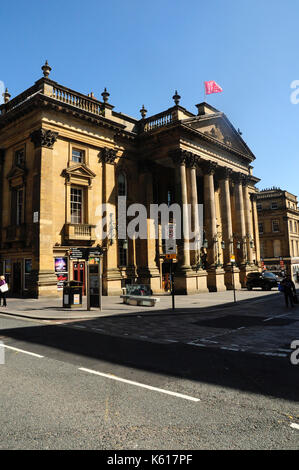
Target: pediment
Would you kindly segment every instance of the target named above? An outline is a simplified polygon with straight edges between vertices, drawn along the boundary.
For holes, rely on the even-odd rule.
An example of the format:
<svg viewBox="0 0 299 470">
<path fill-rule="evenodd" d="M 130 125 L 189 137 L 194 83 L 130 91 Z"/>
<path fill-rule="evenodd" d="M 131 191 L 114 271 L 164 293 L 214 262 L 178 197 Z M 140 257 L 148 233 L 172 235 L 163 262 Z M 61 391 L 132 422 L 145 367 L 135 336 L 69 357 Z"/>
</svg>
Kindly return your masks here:
<svg viewBox="0 0 299 470">
<path fill-rule="evenodd" d="M 83 164 L 77 164 L 69 167 L 63 170 L 62 175 L 64 177 L 69 181 L 80 182 L 88 182 L 89 186 L 91 183 L 92 179 L 96 177 L 96 174 L 85 165 Z"/>
<path fill-rule="evenodd" d="M 224 114 L 220 112 L 202 115 L 184 121 L 184 123 L 208 137 L 225 146 L 241 153 L 246 156 L 251 160 L 255 160 L 255 157 L 242 138 L 239 130 L 237 131 Z"/>
<path fill-rule="evenodd" d="M 27 169 L 26 168 L 22 166 L 14 165 L 6 176 L 9 182 L 10 189 L 11 188 L 16 188 L 24 185 L 26 178 L 27 173 Z"/>
<path fill-rule="evenodd" d="M 11 169 L 7 175 L 7 179 L 11 180 L 12 179 L 16 178 L 23 177 L 27 174 L 27 170 L 23 167 L 15 165 L 11 168 Z"/>
</svg>

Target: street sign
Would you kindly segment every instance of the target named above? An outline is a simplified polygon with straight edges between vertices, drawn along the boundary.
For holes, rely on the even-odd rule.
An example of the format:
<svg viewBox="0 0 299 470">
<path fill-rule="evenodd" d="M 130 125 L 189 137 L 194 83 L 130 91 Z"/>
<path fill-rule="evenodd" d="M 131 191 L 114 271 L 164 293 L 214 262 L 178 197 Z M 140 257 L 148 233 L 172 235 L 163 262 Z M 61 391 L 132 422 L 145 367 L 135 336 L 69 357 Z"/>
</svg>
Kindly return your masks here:
<svg viewBox="0 0 299 470">
<path fill-rule="evenodd" d="M 86 259 L 86 249 L 84 248 L 71 248 L 69 251 L 69 256 L 71 260 L 75 260 Z"/>
<path fill-rule="evenodd" d="M 166 228 L 165 247 L 165 253 L 168 254 L 176 254 L 176 241 L 175 224 L 171 224 L 170 222 Z"/>
</svg>

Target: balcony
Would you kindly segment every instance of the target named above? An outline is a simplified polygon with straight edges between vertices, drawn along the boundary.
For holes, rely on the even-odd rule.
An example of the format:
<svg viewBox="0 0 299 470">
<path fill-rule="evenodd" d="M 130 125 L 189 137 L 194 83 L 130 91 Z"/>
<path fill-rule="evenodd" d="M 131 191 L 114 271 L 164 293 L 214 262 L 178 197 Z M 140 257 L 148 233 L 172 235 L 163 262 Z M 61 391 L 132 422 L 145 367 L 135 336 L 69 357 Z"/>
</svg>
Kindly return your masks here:
<svg viewBox="0 0 299 470">
<path fill-rule="evenodd" d="M 95 231 L 95 227 L 94 225 L 84 224 L 74 224 L 68 223 L 70 224 L 65 224 L 64 229 L 64 235 L 66 240 L 73 241 L 77 240 L 78 241 L 86 241 L 93 242 L 96 240 Z"/>
<path fill-rule="evenodd" d="M 24 241 L 26 238 L 26 226 L 27 225 L 24 224 L 20 225 L 13 225 L 6 227 L 6 240 L 7 242 Z"/>
</svg>

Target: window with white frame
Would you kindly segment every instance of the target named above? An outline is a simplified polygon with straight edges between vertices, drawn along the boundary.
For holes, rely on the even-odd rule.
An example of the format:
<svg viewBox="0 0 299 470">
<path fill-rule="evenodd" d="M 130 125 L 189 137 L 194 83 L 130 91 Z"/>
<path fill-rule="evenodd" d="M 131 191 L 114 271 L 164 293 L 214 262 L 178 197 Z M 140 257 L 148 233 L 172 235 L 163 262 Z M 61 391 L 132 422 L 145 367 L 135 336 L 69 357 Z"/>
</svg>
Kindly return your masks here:
<svg viewBox="0 0 299 470">
<path fill-rule="evenodd" d="M 260 221 L 258 224 L 259 229 L 259 233 L 262 234 L 263 234 L 264 230 L 262 221 L 261 223 Z"/>
<path fill-rule="evenodd" d="M 84 204 L 83 198 L 84 192 L 83 194 L 83 189 L 76 187 L 72 187 L 71 190 L 71 197 L 70 201 L 71 207 L 71 223 L 76 224 L 82 224 L 83 222 L 83 202 Z"/>
<path fill-rule="evenodd" d="M 85 159 L 85 151 L 80 149 L 72 148 L 72 161 L 76 163 L 84 163 Z"/>
</svg>

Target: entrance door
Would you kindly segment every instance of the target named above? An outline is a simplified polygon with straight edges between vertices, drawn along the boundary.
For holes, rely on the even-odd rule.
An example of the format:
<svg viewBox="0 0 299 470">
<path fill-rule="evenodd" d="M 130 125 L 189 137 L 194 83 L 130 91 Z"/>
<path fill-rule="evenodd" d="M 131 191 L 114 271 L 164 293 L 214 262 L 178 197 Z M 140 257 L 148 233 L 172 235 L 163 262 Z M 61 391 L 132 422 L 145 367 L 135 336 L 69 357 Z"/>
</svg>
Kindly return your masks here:
<svg viewBox="0 0 299 470">
<path fill-rule="evenodd" d="M 85 262 L 74 262 L 73 265 L 73 280 L 76 281 L 80 281 L 82 284 L 82 295 L 85 295 Z"/>
<path fill-rule="evenodd" d="M 12 293 L 15 295 L 19 295 L 21 294 L 22 282 L 22 276 L 21 263 L 19 262 L 14 262 L 13 265 L 13 278 Z"/>
</svg>

